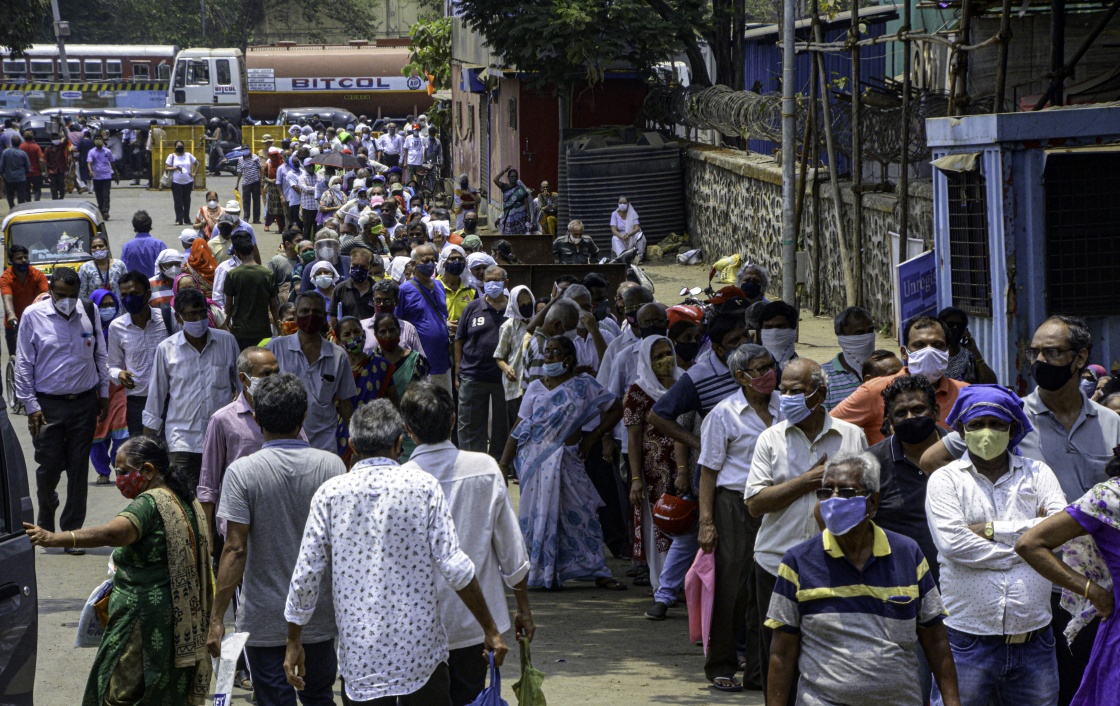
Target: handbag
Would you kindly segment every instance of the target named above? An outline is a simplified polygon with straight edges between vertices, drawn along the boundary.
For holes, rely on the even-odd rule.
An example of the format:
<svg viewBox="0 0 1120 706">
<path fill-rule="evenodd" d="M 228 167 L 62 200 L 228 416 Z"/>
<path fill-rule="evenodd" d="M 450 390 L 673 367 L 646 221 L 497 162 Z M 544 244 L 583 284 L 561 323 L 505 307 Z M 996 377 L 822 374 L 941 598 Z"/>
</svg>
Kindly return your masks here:
<svg viewBox="0 0 1120 706">
<path fill-rule="evenodd" d="M 165 171 L 160 178 L 159 184 L 161 189 L 167 189 L 171 188 L 172 184 L 172 178 L 171 173 Z"/>
<path fill-rule="evenodd" d="M 529 642 L 521 639 L 520 643 L 521 665 L 521 678 L 513 684 L 513 690 L 517 698 L 519 706 L 546 706 L 546 700 L 542 690 L 542 683 L 546 675 L 534 668 L 531 661 Z"/>
<path fill-rule="evenodd" d="M 468 706 L 508 706 L 507 702 L 501 698 L 501 684 L 499 671 L 495 665 L 492 651 L 489 655 L 490 669 L 490 685 L 481 692 L 477 698 L 468 704 Z"/>
</svg>

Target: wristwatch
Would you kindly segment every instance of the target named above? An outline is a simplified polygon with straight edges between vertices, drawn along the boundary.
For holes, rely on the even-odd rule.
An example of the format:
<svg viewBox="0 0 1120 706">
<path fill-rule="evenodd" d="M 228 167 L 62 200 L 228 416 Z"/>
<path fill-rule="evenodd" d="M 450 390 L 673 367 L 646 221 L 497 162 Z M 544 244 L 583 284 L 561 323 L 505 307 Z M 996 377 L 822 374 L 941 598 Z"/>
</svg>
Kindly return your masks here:
<svg viewBox="0 0 1120 706">
<path fill-rule="evenodd" d="M 994 539 L 994 532 L 993 523 L 989 521 L 984 525 L 983 535 L 985 539 L 992 540 Z"/>
</svg>

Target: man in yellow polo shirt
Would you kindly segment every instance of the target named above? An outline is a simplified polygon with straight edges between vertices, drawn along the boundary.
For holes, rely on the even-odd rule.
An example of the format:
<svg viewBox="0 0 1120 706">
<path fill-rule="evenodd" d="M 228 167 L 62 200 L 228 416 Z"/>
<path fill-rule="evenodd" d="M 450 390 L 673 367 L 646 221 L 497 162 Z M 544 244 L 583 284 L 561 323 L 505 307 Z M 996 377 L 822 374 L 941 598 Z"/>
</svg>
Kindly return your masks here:
<svg viewBox="0 0 1120 706">
<path fill-rule="evenodd" d="M 467 285 L 461 276 L 465 270 L 466 264 L 465 253 L 463 249 L 456 245 L 446 245 L 442 253 L 441 262 L 441 273 L 438 277 L 445 289 L 448 314 L 448 328 L 451 335 L 455 335 L 457 324 L 464 310 L 469 303 L 477 298 L 478 294 L 474 288 Z"/>
</svg>

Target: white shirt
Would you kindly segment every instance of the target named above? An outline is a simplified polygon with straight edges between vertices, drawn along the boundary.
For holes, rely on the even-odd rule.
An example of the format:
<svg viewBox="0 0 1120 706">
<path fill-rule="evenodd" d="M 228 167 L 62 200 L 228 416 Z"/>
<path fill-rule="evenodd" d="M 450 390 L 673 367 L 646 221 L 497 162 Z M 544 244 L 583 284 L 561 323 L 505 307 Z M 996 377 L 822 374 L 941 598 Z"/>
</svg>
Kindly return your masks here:
<svg viewBox="0 0 1120 706">
<path fill-rule="evenodd" d="M 394 155 L 399 155 L 403 146 L 403 139 L 399 132 L 391 136 L 386 132 L 378 137 L 376 143 L 377 149 L 385 154 Z"/>
<path fill-rule="evenodd" d="M 486 454 L 459 450 L 448 441 L 439 444 L 419 445 L 403 468 L 417 468 L 431 474 L 439 482 L 448 503 L 462 548 L 475 566 L 475 574 L 498 630 L 504 632 L 510 628 L 509 611 L 503 584 L 512 588 L 527 576 L 530 566 L 524 539 L 501 472 L 493 458 Z M 463 602 L 440 575 L 436 579 L 441 618 L 446 631 L 450 650 L 482 644 L 484 637 L 482 628 Z"/>
<path fill-rule="evenodd" d="M 148 324 L 142 330 L 132 322 L 132 314 L 126 313 L 109 323 L 108 340 L 108 365 L 110 378 L 119 384 L 121 372 L 127 371 L 131 373 L 135 384 L 135 388 L 126 390 L 126 396 L 147 397 L 151 373 L 158 345 L 168 337 L 167 329 L 160 309 L 149 307 L 151 314 Z M 177 331 L 178 327 L 173 321 L 172 330 Z"/>
<path fill-rule="evenodd" d="M 225 304 L 224 288 L 226 280 L 230 271 L 241 264 L 241 261 L 235 253 L 216 267 L 211 296 L 212 300 L 224 308 Z"/>
<path fill-rule="evenodd" d="M 769 427 L 748 402 L 744 392 L 740 391 L 723 400 L 704 418 L 701 429 L 701 446 L 699 464 L 718 472 L 717 487 L 744 493 L 758 436 Z M 768 408 L 775 424 L 783 419 L 780 410 L 780 396 L 776 391 L 771 394 Z"/>
<path fill-rule="evenodd" d="M 148 396 L 142 421 L 146 428 L 158 429 L 166 422 L 165 437 L 171 452 L 201 453 L 208 423 L 212 415 L 231 401 L 240 391 L 236 369 L 239 347 L 233 335 L 223 330 L 210 328 L 201 353 L 186 340 L 185 333 L 181 331 L 166 339 L 157 346 L 148 389 Z M 166 403 L 166 421 L 163 410 Z"/>
<path fill-rule="evenodd" d="M 418 166 L 423 163 L 424 149 L 424 141 L 422 137 L 411 135 L 404 140 L 404 148 L 407 153 L 407 165 L 412 166 Z"/>
<path fill-rule="evenodd" d="M 816 438 L 810 440 L 801 429 L 787 420 L 775 424 L 761 433 L 756 444 L 744 496 L 749 499 L 766 488 L 786 482 L 803 474 L 815 466 L 824 455 L 833 458 L 840 453 L 860 452 L 867 448 L 866 438 L 861 428 L 831 417 L 826 412 L 824 425 Z M 784 553 L 797 544 L 820 533 L 813 514 L 816 500 L 812 493 L 806 493 L 783 510 L 764 514 L 756 539 L 754 558 L 761 567 L 776 577 Z"/>
<path fill-rule="evenodd" d="M 314 495 L 286 602 L 285 619 L 293 624 L 306 625 L 315 610 L 321 578 L 330 571 L 338 636 L 338 663 L 349 699 L 360 702 L 416 692 L 425 684 L 439 664 L 449 659 L 447 637 L 440 618 L 436 582 L 437 572 L 455 592 L 466 587 L 474 576 L 474 564 L 461 549 L 448 503 L 435 477 L 415 468 L 403 468 L 388 458 L 371 458 L 360 461 L 347 474 L 327 480 Z"/>
<path fill-rule="evenodd" d="M 181 156 L 173 152 L 169 155 L 165 161 L 166 167 L 175 169 L 171 176 L 172 182 L 178 184 L 187 184 L 193 182 L 193 178 L 190 173 L 191 169 L 197 161 L 195 157 L 187 151 Z"/>
<path fill-rule="evenodd" d="M 933 539 L 939 554 L 941 592 L 949 614 L 946 624 L 956 630 L 975 635 L 1011 635 L 1025 633 L 1045 627 L 1051 620 L 1050 597 L 1052 585 L 1014 552 L 1014 544 L 1020 535 L 1046 518 L 1038 515 L 1043 507 L 1048 517 L 1062 511 L 1068 504 L 1058 481 L 1051 469 L 1044 462 L 1010 454 L 1010 470 L 994 483 L 976 471 L 967 453 L 960 459 L 952 462 L 930 476 L 927 487 L 926 513 Z M 993 522 L 994 538 L 988 540 L 971 531 L 969 524 Z"/>
<path fill-rule="evenodd" d="M 591 368 L 591 375 L 595 376 L 600 366 L 600 359 L 593 337 L 589 331 L 577 329 L 577 334 L 574 341 L 577 353 L 577 366 L 586 366 Z M 600 329 L 600 333 L 608 347 L 614 341 L 615 337 L 607 331 Z M 586 337 L 579 334 L 586 331 Z"/>
<path fill-rule="evenodd" d="M 627 328 L 617 337 L 608 343 L 604 358 L 596 376 L 598 382 L 621 399 L 637 378 L 637 346 L 640 342 L 640 338 L 636 336 L 631 328 Z M 627 453 L 629 436 L 621 419 L 612 432 L 615 439 L 620 443 L 621 453 Z"/>
</svg>

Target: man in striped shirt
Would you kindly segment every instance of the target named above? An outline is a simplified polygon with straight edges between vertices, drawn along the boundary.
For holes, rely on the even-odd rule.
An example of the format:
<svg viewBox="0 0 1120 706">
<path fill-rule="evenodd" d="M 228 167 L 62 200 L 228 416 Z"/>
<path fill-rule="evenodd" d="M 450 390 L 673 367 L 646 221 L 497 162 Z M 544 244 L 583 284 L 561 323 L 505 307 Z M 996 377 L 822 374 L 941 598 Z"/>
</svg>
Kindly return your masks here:
<svg viewBox="0 0 1120 706">
<path fill-rule="evenodd" d="M 314 233 L 318 208 L 318 201 L 316 197 L 316 178 L 311 156 L 303 160 L 303 171 L 294 187 L 299 194 L 300 198 L 302 229 L 305 237 L 310 240 Z"/>
<path fill-rule="evenodd" d="M 242 196 L 242 202 L 245 206 L 248 216 L 251 212 L 252 223 L 260 224 L 261 179 L 260 170 L 260 161 L 258 157 L 250 152 L 239 159 L 237 170 L 238 175 L 235 189 L 240 188 Z"/>
<path fill-rule="evenodd" d="M 918 706 L 926 702 L 921 690 L 915 642 L 920 643 L 946 706 L 960 706 L 956 671 L 944 622 L 946 612 L 926 560 L 915 541 L 880 528 L 871 521 L 879 504 L 879 463 L 870 453 L 839 454 L 825 466 L 818 497 L 817 516 L 823 518 L 826 531 L 790 548 L 782 558 L 765 625 L 774 631 L 766 696 L 768 704 L 817 703 Z"/>
<path fill-rule="evenodd" d="M 834 329 L 841 351 L 835 358 L 823 364 L 822 368 L 827 374 L 829 381 L 828 394 L 824 403 L 826 410 L 830 411 L 837 406 L 863 383 L 862 366 L 875 350 L 876 336 L 871 314 L 865 309 L 852 306 L 843 311 L 834 319 Z"/>
</svg>

